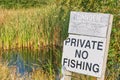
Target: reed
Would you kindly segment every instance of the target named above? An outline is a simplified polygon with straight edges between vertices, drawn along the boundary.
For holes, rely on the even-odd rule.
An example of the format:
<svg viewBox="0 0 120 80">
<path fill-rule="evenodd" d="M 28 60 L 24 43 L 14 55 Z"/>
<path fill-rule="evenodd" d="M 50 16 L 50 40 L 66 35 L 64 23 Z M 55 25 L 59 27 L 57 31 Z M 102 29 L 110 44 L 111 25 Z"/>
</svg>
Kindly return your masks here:
<svg viewBox="0 0 120 80">
<path fill-rule="evenodd" d="M 42 56 L 49 58 L 49 60 L 45 59 L 47 63 L 47 65 L 43 65 L 42 67 L 46 72 L 44 73 L 48 72 L 47 76 L 50 75 L 54 75 L 54 70 L 56 70 L 60 71 L 61 65 L 62 48 L 63 42 L 67 37 L 68 35 L 68 29 L 69 21 L 70 11 L 78 11 L 93 12 L 97 12 L 108 13 L 113 14 L 114 18 L 110 44 L 110 46 L 108 58 L 106 76 L 105 80 L 119 80 L 120 70 L 120 21 L 120 4 L 119 0 L 104 0 L 99 1 L 91 0 L 75 0 L 77 1 L 71 0 L 60 0 L 62 1 L 57 0 L 53 0 L 49 5 L 46 0 L 46 5 L 39 6 L 41 5 L 36 6 L 28 5 L 28 9 L 26 4 L 26 6 L 22 4 L 18 5 L 18 7 L 16 6 L 11 6 L 10 9 L 5 9 L 10 6 L 10 4 L 6 5 L 7 3 L 0 5 L 1 6 L 0 11 L 0 48 L 1 52 L 11 49 L 11 50 L 16 49 L 23 49 L 27 48 L 31 51 L 41 51 L 45 55 Z M 39 54 L 35 55 L 37 53 L 30 53 L 31 57 L 29 57 L 37 62 L 36 57 L 40 55 Z M 80 77 L 82 76 L 77 75 L 75 79 L 73 76 L 73 80 L 78 78 L 85 79 L 92 79 L 91 77 L 85 76 Z M 28 60 L 28 54 L 21 54 L 24 55 L 24 60 Z M 59 69 L 56 69 L 54 65 L 52 64 L 59 66 Z M 37 75 L 40 73 L 38 69 L 35 74 Z M 7 59 L 8 57 L 2 56 Z M 49 54 L 47 56 L 45 53 Z M 42 61 L 38 62 L 39 63 Z"/>
<path fill-rule="evenodd" d="M 3 49 L 14 48 L 20 48 L 21 46 L 25 47 L 29 47 L 33 46 L 35 49 L 39 47 L 37 46 L 44 45 L 50 45 L 52 43 L 53 39 L 54 34 L 55 34 L 58 34 L 56 35 L 55 35 L 54 39 L 56 39 L 54 44 L 57 43 L 55 42 L 60 40 L 56 37 L 61 34 L 59 34 L 59 30 L 58 30 L 55 32 L 56 27 L 58 27 L 58 29 L 60 29 L 58 25 L 56 25 L 57 17 L 55 16 L 59 14 L 55 13 L 56 11 L 57 13 L 57 9 L 56 5 L 48 5 L 50 6 L 43 7 L 39 9 L 40 8 L 31 9 L 33 8 L 29 9 L 13 10 L 14 9 L 8 10 L 7 9 L 7 13 L 5 9 L 0 10 L 1 14 L 0 18 L 2 21 L 2 23 L 0 25 L 0 34 L 1 32 L 0 38 L 0 42 L 2 46 L 0 46 L 5 48 Z M 7 18 L 6 19 L 5 21 L 1 19 L 5 19 L 3 17 Z M 54 31 L 54 33 L 53 35 L 53 32 L 51 31 Z M 8 46 L 9 45 L 11 46 Z"/>
</svg>

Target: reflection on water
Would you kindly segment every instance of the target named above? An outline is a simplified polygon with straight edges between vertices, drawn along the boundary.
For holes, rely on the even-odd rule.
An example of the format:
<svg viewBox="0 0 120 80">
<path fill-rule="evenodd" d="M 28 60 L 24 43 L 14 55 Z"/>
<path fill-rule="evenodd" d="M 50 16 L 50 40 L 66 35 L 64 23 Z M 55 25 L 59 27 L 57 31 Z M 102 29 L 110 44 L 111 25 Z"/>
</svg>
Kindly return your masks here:
<svg viewBox="0 0 120 80">
<path fill-rule="evenodd" d="M 6 61 L 8 62 L 8 66 L 15 66 L 17 70 L 17 73 L 21 75 L 22 77 L 25 73 L 29 73 L 28 74 L 34 70 L 37 70 L 35 69 L 40 68 L 50 73 L 51 74 L 55 73 L 54 72 L 58 75 L 60 71 L 61 55 L 62 53 L 61 48 L 55 48 L 49 49 L 51 48 L 46 48 L 39 50 L 34 50 L 34 51 L 30 49 L 26 48 L 22 49 L 10 50 L 5 51 L 1 51 L 2 55 L 2 60 L 3 62 Z"/>
<path fill-rule="evenodd" d="M 8 66 L 12 66 L 10 65 L 14 66 L 12 65 L 16 66 L 17 70 L 17 73 L 20 73 L 22 77 L 24 75 L 26 68 L 25 64 L 24 66 L 24 61 L 22 57 L 19 53 L 17 53 L 13 54 L 10 58 L 10 60 Z M 31 70 L 32 70 L 32 69 L 31 68 Z"/>
<path fill-rule="evenodd" d="M 5 50 L 0 51 L 0 56 L 1 54 L 2 56 L 2 62 L 8 62 L 8 66 L 11 67 L 13 66 L 14 67 L 15 65 L 16 69 L 18 75 L 19 73 L 21 77 L 22 76 L 27 73 L 29 74 L 30 73 L 34 70 L 39 69 L 39 68 L 45 71 L 46 71 L 52 75 L 53 73 L 53 76 L 55 71 L 55 73 L 56 79 L 54 80 L 59 80 L 60 69 L 61 63 L 62 48 L 56 47 L 51 48 L 49 47 L 44 47 L 44 49 L 38 50 L 34 50 L 34 51 L 31 49 L 26 48 L 16 49 L 9 50 L 5 51 Z M 116 80 L 120 80 L 120 76 L 118 71 L 117 73 L 117 69 L 118 70 L 120 66 L 119 63 L 115 65 L 114 64 L 113 69 L 116 69 L 116 77 L 117 75 Z M 106 74 L 106 76 L 110 76 L 110 74 L 111 74 L 109 69 L 107 69 Z M 81 75 L 81 77 L 79 74 L 80 79 L 85 80 L 81 78 L 87 78 L 86 76 Z M 77 76 L 76 73 L 75 76 Z M 90 78 L 92 77 L 88 77 L 89 78 Z M 0 57 L 1 59 L 1 56 Z"/>
</svg>

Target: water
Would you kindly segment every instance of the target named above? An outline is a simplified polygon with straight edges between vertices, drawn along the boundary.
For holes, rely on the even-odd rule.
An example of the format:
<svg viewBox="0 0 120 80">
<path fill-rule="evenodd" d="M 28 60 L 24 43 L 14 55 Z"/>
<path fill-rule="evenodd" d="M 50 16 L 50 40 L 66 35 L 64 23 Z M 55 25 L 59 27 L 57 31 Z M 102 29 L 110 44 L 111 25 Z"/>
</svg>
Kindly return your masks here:
<svg viewBox="0 0 120 80">
<path fill-rule="evenodd" d="M 0 51 L 2 53 L 0 53 L 2 56 L 2 62 L 8 62 L 8 67 L 15 66 L 16 68 L 17 74 L 20 74 L 21 77 L 25 75 L 27 72 L 28 74 L 28 75 L 34 70 L 39 69 L 39 68 L 43 70 L 48 72 L 48 73 L 56 76 L 55 79 L 56 80 L 60 80 L 59 75 L 60 74 L 61 62 L 62 48 L 53 48 L 45 47 L 44 49 L 36 50 L 32 51 L 34 50 L 26 48 L 18 49 L 13 49 L 5 51 L 5 50 Z M 120 80 L 120 76 L 119 72 L 116 72 L 116 74 L 118 74 L 116 78 L 116 80 Z M 117 70 L 120 66 L 120 65 L 116 64 L 118 65 L 112 66 L 115 67 Z M 108 76 L 111 74 L 107 72 L 109 71 L 109 69 L 108 71 L 107 69 L 106 76 Z M 85 77 L 86 79 L 85 75 L 83 78 Z"/>
<path fill-rule="evenodd" d="M 20 76 L 24 76 L 25 73 L 29 73 L 28 74 L 32 72 L 32 71 L 37 69 L 39 68 L 44 70 L 45 71 L 49 72 L 51 74 L 55 72 L 56 76 L 56 77 L 58 76 L 60 72 L 61 56 L 62 53 L 60 47 L 59 49 L 55 48 L 49 49 L 51 48 L 46 48 L 39 50 L 34 50 L 34 51 L 30 49 L 26 48 L 22 49 L 14 49 L 5 51 L 1 51 L 2 55 L 2 60 L 3 62 L 6 61 L 8 62 L 8 67 L 15 66 L 16 68 L 17 74 L 20 74 Z M 56 79 L 57 80 L 57 77 Z"/>
</svg>

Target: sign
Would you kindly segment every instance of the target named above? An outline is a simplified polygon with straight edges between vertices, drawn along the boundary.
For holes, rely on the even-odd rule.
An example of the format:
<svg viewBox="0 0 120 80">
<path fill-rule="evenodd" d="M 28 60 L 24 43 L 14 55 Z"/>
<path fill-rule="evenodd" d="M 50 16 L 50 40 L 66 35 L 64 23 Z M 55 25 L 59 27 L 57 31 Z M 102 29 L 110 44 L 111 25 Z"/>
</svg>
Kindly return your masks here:
<svg viewBox="0 0 120 80">
<path fill-rule="evenodd" d="M 89 36 L 93 36 L 106 38 L 107 34 L 107 31 L 109 24 L 110 26 L 109 22 L 110 14 L 95 13 L 78 12 L 71 12 L 70 18 L 69 29 L 68 33 L 71 34 L 76 34 Z"/>
<path fill-rule="evenodd" d="M 112 16 L 109 14 L 95 13 L 77 12 L 71 12 L 70 19 L 69 28 L 68 32 L 69 34 L 68 38 L 64 41 L 63 50 L 62 62 L 62 66 L 66 68 L 66 70 L 70 71 L 87 75 L 91 75 L 92 76 L 101 78 L 102 76 L 105 72 L 106 63 L 107 59 L 108 49 L 110 36 L 112 21 Z M 103 80 L 103 79 L 104 78 L 100 79 Z"/>
<path fill-rule="evenodd" d="M 73 35 L 69 35 L 69 37 L 64 42 L 63 55 L 64 53 L 62 61 L 64 67 L 65 66 L 67 70 L 79 73 L 86 74 L 87 76 L 87 74 L 92 76 L 99 77 L 101 76 L 102 69 L 104 56 L 105 49 L 105 45 L 106 39 L 104 38 L 91 37 L 85 36 Z"/>
</svg>

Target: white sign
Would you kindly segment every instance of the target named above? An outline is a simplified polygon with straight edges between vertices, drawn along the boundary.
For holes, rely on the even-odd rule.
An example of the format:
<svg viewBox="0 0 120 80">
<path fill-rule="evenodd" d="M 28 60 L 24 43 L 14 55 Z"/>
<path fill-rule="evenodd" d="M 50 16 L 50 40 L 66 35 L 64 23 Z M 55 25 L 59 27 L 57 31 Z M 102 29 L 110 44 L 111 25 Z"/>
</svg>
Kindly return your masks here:
<svg viewBox="0 0 120 80">
<path fill-rule="evenodd" d="M 86 35 L 90 36 L 103 37 L 105 38 L 107 34 L 108 24 L 109 26 L 109 20 L 110 14 L 95 13 L 91 13 L 79 12 L 71 12 L 70 18 L 69 31 L 67 32 L 74 34 L 79 34 Z"/>
<path fill-rule="evenodd" d="M 68 38 L 64 41 L 63 50 L 62 62 L 62 66 L 66 68 L 66 70 L 70 71 L 84 74 L 93 76 L 98 77 L 102 80 L 104 79 L 104 76 L 106 65 L 108 50 L 109 42 L 112 25 L 112 15 L 108 14 L 96 13 L 76 12 L 71 11 L 70 18 L 69 28 L 68 32 L 69 34 Z"/>
<path fill-rule="evenodd" d="M 67 70 L 75 72 L 89 75 L 97 77 L 100 77 L 101 75 L 103 63 L 105 49 L 105 45 L 106 39 L 104 38 L 91 37 L 85 36 L 73 35 L 69 35 L 69 38 L 68 36 L 67 40 L 64 41 L 63 56 L 62 60 L 62 64 Z"/>
</svg>

